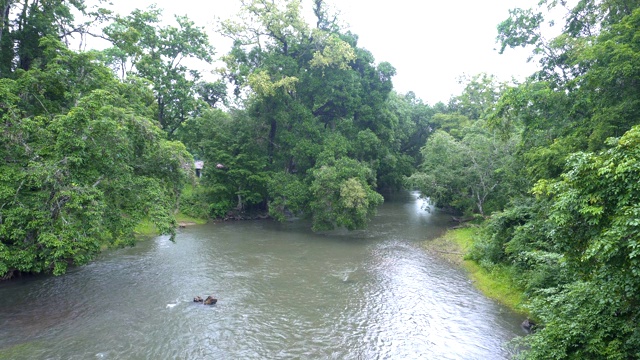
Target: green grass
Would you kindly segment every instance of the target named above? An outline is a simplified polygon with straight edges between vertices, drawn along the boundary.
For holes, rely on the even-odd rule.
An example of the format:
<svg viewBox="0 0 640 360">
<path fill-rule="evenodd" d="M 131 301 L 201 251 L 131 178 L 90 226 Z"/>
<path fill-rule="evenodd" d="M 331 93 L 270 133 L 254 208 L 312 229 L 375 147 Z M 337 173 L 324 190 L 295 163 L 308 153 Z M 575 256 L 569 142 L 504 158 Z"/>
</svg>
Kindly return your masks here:
<svg viewBox="0 0 640 360">
<path fill-rule="evenodd" d="M 158 235 L 158 232 L 156 227 L 149 219 L 145 219 L 139 224 L 138 224 L 134 230 L 135 234 L 137 238 L 145 238 L 152 237 Z"/>
<path fill-rule="evenodd" d="M 179 223 L 194 223 L 200 225 L 206 224 L 207 223 L 207 219 L 197 218 L 189 216 L 180 212 L 179 213 L 175 215 L 176 219 Z"/>
<path fill-rule="evenodd" d="M 137 238 L 147 238 L 159 235 L 158 234 L 158 231 L 155 225 L 147 218 L 142 221 L 134 230 Z M 202 225 L 207 223 L 207 219 L 192 217 L 185 214 L 181 212 L 175 214 L 176 219 L 179 224 L 192 225 Z M 187 197 L 193 194 L 198 189 L 190 184 L 184 186 L 182 192 L 182 196 Z"/>
<path fill-rule="evenodd" d="M 426 241 L 424 246 L 428 250 L 436 253 L 453 263 L 462 267 L 466 270 L 474 284 L 484 295 L 501 303 L 515 311 L 526 315 L 527 313 L 524 307 L 524 298 L 522 289 L 518 287 L 511 275 L 511 270 L 507 267 L 496 267 L 489 270 L 482 267 L 474 261 L 465 258 L 465 256 L 471 249 L 477 236 L 478 228 L 468 227 L 470 228 L 453 229 L 448 231 L 438 239 Z"/>
<path fill-rule="evenodd" d="M 199 187 L 192 185 L 194 184 L 186 184 L 183 188 L 181 192 L 181 195 L 185 197 L 191 196 L 198 188 Z"/>
<path fill-rule="evenodd" d="M 141 223 L 136 226 L 135 230 L 136 237 L 143 238 L 157 236 L 158 232 L 156 226 L 148 219 L 144 219 Z M 207 223 L 207 219 L 195 218 L 178 212 L 175 217 L 179 224 L 196 225 L 202 225 Z"/>
</svg>

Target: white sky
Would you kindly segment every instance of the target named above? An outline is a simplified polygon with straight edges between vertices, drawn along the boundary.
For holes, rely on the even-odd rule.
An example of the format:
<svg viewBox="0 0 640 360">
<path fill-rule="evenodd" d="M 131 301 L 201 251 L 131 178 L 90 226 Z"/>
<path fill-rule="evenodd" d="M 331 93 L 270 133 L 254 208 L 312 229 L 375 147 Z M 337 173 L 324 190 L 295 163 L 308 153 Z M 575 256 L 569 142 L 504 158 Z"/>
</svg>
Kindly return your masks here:
<svg viewBox="0 0 640 360">
<path fill-rule="evenodd" d="M 530 51 L 525 49 L 509 50 L 499 56 L 495 41 L 498 24 L 508 17 L 508 9 L 517 7 L 530 8 L 537 0 L 341 0 L 328 0 L 341 13 L 340 20 L 350 25 L 350 29 L 359 36 L 359 46 L 371 51 L 377 62 L 387 61 L 396 68 L 397 74 L 393 81 L 396 91 L 402 93 L 413 91 L 420 98 L 431 105 L 439 101 L 446 102 L 451 96 L 459 94 L 462 88 L 457 79 L 464 74 L 471 76 L 483 72 L 496 75 L 501 80 L 507 81 L 514 77 L 520 81 L 535 71 L 536 65 L 526 61 Z M 187 15 L 195 22 L 213 33 L 215 18 L 229 18 L 237 12 L 239 0 L 111 0 L 115 9 L 124 14 L 136 8 L 145 8 L 155 2 L 159 8 L 164 9 L 164 20 L 172 20 L 172 14 Z M 222 56 L 227 50 L 228 43 L 212 35 L 212 45 L 216 47 L 217 54 Z M 311 0 L 303 0 L 303 6 L 310 7 Z"/>
</svg>

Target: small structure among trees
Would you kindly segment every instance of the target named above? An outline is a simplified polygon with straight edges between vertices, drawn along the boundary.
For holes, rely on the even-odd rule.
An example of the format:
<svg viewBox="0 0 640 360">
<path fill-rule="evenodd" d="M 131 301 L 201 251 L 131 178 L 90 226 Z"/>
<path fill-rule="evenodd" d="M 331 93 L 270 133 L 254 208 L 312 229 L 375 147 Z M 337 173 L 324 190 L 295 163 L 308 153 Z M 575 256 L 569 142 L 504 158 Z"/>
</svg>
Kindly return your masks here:
<svg viewBox="0 0 640 360">
<path fill-rule="evenodd" d="M 199 161 L 194 161 L 194 164 L 196 177 L 200 178 L 202 176 L 202 172 L 204 165 L 204 161 L 198 160 Z"/>
</svg>

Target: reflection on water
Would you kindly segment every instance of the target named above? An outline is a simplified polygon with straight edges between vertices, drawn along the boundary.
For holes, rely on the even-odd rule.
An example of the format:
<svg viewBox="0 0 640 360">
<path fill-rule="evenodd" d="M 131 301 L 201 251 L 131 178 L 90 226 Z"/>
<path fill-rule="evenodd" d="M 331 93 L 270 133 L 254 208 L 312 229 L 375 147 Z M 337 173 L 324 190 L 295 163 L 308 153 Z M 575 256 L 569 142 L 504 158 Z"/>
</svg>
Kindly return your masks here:
<svg viewBox="0 0 640 360">
<path fill-rule="evenodd" d="M 23 359 L 51 358 L 55 359 L 188 358 L 259 359 L 271 358 L 368 359 L 425 358 L 430 359 L 509 359 L 503 343 L 520 334 L 519 318 L 480 295 L 461 271 L 423 251 L 418 242 L 439 235 L 450 219 L 434 211 L 424 211 L 420 200 L 412 194 L 387 200 L 368 229 L 354 232 L 338 231 L 316 234 L 308 230 L 309 223 L 297 221 L 280 224 L 269 221 L 223 223 L 183 229 L 174 244 L 164 236 L 140 244 L 135 248 L 112 252 L 86 267 L 75 269 L 63 277 L 41 277 L 0 285 L 0 358 Z M 219 299 L 218 304 L 209 307 L 191 302 L 194 296 L 212 295 Z"/>
</svg>

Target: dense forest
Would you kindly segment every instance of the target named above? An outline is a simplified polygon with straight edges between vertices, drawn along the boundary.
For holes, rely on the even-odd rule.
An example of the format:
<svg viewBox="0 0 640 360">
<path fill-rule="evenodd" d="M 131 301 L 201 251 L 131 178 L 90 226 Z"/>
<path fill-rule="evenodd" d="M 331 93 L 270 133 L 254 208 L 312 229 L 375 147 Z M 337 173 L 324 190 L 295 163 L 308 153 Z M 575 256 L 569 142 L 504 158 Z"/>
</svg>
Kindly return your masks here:
<svg viewBox="0 0 640 360">
<path fill-rule="evenodd" d="M 246 0 L 236 18 L 219 22 L 217 31 L 234 42 L 228 53 L 217 54 L 204 28 L 181 16 L 168 23 L 155 6 L 124 15 L 77 0 L 0 0 L 0 278 L 7 279 L 18 273 L 65 273 L 68 266 L 86 264 L 104 248 L 135 244 L 135 228 L 143 221 L 152 222 L 161 234 L 175 234 L 177 211 L 200 218 L 246 217 L 267 214 L 280 221 L 292 216 L 307 217 L 314 231 L 364 228 L 388 189 L 417 188 L 441 209 L 483 219 L 482 232 L 469 256 L 487 269 L 508 269 L 524 291 L 531 316 L 539 323 L 534 333 L 522 339 L 526 350 L 520 356 L 533 359 L 640 358 L 640 129 L 640 8 L 638 0 L 541 1 L 536 9 L 513 9 L 497 28 L 499 48 L 528 47 L 540 70 L 521 83 L 502 83 L 489 73 L 468 77 L 463 92 L 444 103 L 426 104 L 412 93 L 400 94 L 393 90 L 394 67 L 358 46 L 358 36 L 347 30 L 323 0 L 301 1 Z M 71 44 L 96 38 L 109 44 L 104 50 L 74 51 Z M 548 38 L 546 28 L 558 22 L 557 11 L 563 13 L 561 34 Z M 218 75 L 215 81 L 189 64 L 205 64 Z M 205 161 L 201 178 L 195 176 L 194 159 Z M 302 13 L 306 5 L 315 15 L 312 25 Z"/>
<path fill-rule="evenodd" d="M 530 313 L 541 323 L 536 332 L 523 340 L 529 350 L 521 357 L 536 359 L 640 359 L 640 126 L 640 2 L 583 0 L 570 7 L 563 1 L 541 1 L 539 9 L 515 9 L 498 27 L 498 38 L 502 51 L 521 46 L 532 48 L 532 59 L 540 62 L 540 70 L 519 85 L 495 86 L 485 79 L 471 83 L 463 95 L 450 103 L 455 109 L 455 125 L 432 132 L 423 148 L 420 169 L 410 179 L 440 204 L 486 217 L 482 234 L 470 256 L 487 269 L 506 268 L 524 291 Z M 566 12 L 562 34 L 550 39 L 545 38 L 545 28 L 554 20 L 548 13 L 559 9 Z"/>
</svg>

